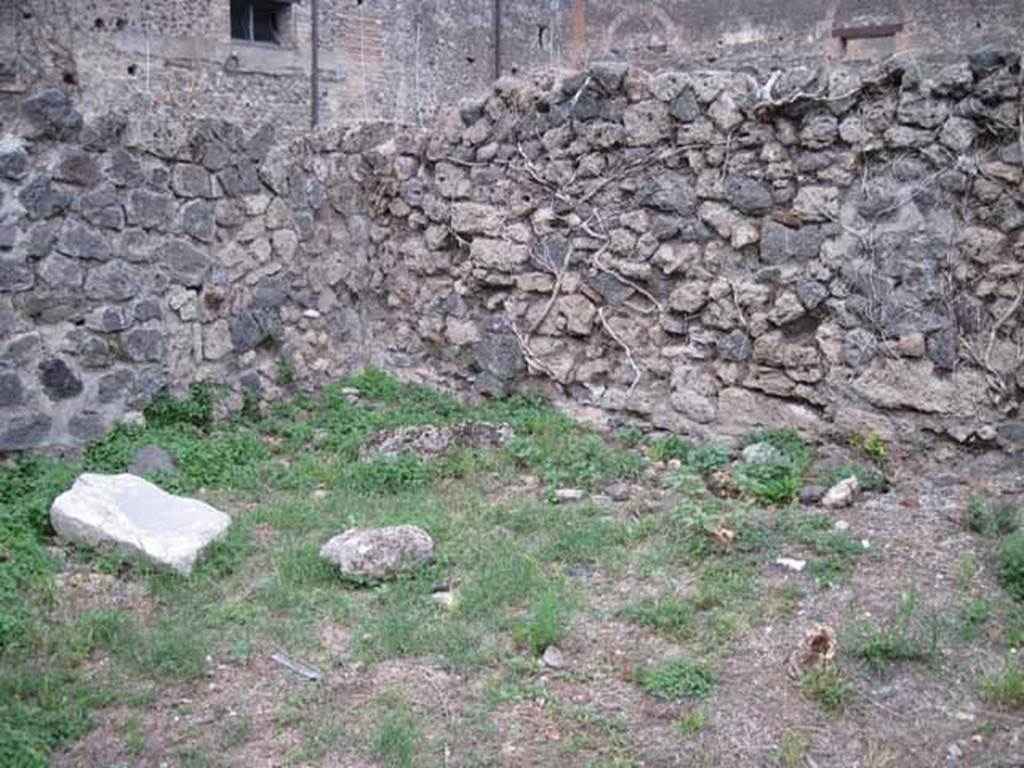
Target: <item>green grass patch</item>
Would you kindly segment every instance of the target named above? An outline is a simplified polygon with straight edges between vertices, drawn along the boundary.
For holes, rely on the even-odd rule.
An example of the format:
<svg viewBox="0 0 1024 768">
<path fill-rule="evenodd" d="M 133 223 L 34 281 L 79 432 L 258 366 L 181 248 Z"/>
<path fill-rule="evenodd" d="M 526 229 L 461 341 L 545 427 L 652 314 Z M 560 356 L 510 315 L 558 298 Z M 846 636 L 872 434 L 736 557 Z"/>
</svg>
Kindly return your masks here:
<svg viewBox="0 0 1024 768">
<path fill-rule="evenodd" d="M 1002 669 L 985 677 L 982 683 L 982 693 L 989 700 L 999 706 L 1012 709 L 1024 709 L 1024 669 L 1019 660 L 1011 656 L 1007 656 L 1004 660 Z"/>
<path fill-rule="evenodd" d="M 713 666 L 707 663 L 683 658 L 669 660 L 655 666 L 638 669 L 635 675 L 636 682 L 648 693 L 654 697 L 670 701 L 675 701 L 693 698 L 704 699 L 712 695 L 716 682 L 716 673 Z"/>
<path fill-rule="evenodd" d="M 936 615 L 920 613 L 915 594 L 911 593 L 902 597 L 897 612 L 882 622 L 865 622 L 850 634 L 849 647 L 852 654 L 866 662 L 871 669 L 878 671 L 890 664 L 901 662 L 932 663 L 938 658 L 941 633 L 941 622 Z"/>
</svg>

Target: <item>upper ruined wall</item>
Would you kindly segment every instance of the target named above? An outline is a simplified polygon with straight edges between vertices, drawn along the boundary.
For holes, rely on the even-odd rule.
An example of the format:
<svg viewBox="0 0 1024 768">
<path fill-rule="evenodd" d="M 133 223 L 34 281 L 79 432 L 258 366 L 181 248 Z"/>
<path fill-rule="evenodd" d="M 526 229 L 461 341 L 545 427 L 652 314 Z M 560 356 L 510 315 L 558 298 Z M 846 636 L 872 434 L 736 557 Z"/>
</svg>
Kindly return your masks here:
<svg viewBox="0 0 1024 768">
<path fill-rule="evenodd" d="M 345 120 L 389 120 L 416 125 L 428 124 L 437 107 L 488 87 L 496 76 L 581 66 L 590 61 L 626 61 L 652 68 L 686 65 L 738 67 L 790 60 L 879 61 L 891 55 L 931 56 L 972 51 L 983 42 L 1010 40 L 1024 24 L 1024 4 L 1013 0 L 673 0 L 628 3 L 595 0 L 320 0 L 321 123 Z M 273 124 L 283 131 L 304 131 L 310 122 L 310 0 L 290 3 L 282 46 L 248 44 L 230 39 L 230 0 L 0 0 L 0 89 L 22 90 L 63 78 L 88 116 L 116 109 L 133 111 L 151 102 L 172 106 L 180 115 Z"/>
<path fill-rule="evenodd" d="M 738 434 L 758 426 L 790 426 L 818 436 L 870 432 L 920 444 L 935 435 L 1014 448 L 1024 445 L 1024 423 L 1018 420 L 1022 389 L 1024 214 L 1021 69 L 1018 54 L 991 49 L 954 64 L 891 63 L 875 70 L 804 67 L 780 69 L 762 78 L 740 72 L 673 70 L 655 74 L 607 62 L 561 78 L 504 79 L 483 96 L 442 111 L 434 128 L 419 131 L 381 124 L 326 129 L 301 140 L 277 143 L 272 130 L 209 120 L 185 127 L 170 109 L 85 120 L 58 89 L 25 98 L 0 145 L 0 451 L 91 440 L 160 391 L 203 379 L 280 395 L 282 362 L 303 386 L 315 386 L 369 363 L 466 392 L 488 394 L 536 384 L 587 417 L 613 425 L 636 424 L 702 437 Z"/>
</svg>

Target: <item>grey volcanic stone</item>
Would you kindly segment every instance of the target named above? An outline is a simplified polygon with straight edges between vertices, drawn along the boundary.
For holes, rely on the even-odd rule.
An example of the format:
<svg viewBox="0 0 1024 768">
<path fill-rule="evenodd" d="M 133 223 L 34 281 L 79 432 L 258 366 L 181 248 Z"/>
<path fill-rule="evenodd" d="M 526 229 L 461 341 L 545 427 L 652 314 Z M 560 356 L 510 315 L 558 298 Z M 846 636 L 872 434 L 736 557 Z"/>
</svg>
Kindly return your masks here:
<svg viewBox="0 0 1024 768">
<path fill-rule="evenodd" d="M 91 299 L 102 301 L 127 301 L 140 293 L 143 276 L 138 267 L 134 267 L 121 261 L 111 261 L 89 271 L 85 284 L 85 294 Z"/>
<path fill-rule="evenodd" d="M 13 450 L 23 450 L 39 446 L 48 436 L 51 429 L 52 421 L 50 417 L 41 413 L 27 414 L 0 421 L 0 450 L 8 451 Z"/>
<path fill-rule="evenodd" d="M 43 138 L 59 140 L 67 140 L 73 138 L 83 127 L 83 116 L 75 110 L 69 97 L 61 90 L 54 88 L 42 92 L 24 100 L 21 105 L 21 113 L 32 128 L 32 135 L 37 138 Z"/>
<path fill-rule="evenodd" d="M 209 260 L 207 255 L 186 241 L 179 239 L 170 239 L 157 249 L 155 255 L 157 264 L 163 266 L 172 280 L 187 287 L 197 287 L 202 284 L 209 266 Z"/>
<path fill-rule="evenodd" d="M 181 212 L 182 228 L 185 233 L 198 240 L 209 243 L 214 241 L 216 233 L 215 208 L 212 202 L 201 200 L 193 200 L 183 206 Z"/>
<path fill-rule="evenodd" d="M 126 400 L 131 394 L 135 379 L 134 373 L 127 369 L 121 369 L 105 375 L 100 379 L 97 388 L 97 393 L 100 403 L 107 404 L 122 400 Z"/>
<path fill-rule="evenodd" d="M 78 440 L 84 442 L 89 442 L 99 439 L 107 432 L 108 421 L 102 414 L 92 411 L 85 411 L 74 415 L 69 421 L 68 427 L 70 434 Z"/>
<path fill-rule="evenodd" d="M 500 381 L 511 381 L 527 369 L 517 340 L 513 333 L 489 332 L 483 335 L 480 342 L 473 349 L 474 360 L 483 371 L 493 376 Z"/>
<path fill-rule="evenodd" d="M 130 474 L 102 475 L 88 473 L 79 476 L 70 490 L 57 497 L 51 509 L 50 518 L 54 529 L 62 539 L 100 549 L 115 550 L 141 559 L 158 567 L 189 575 L 196 563 L 214 542 L 226 533 L 231 523 L 229 516 L 198 500 L 171 495 L 149 482 Z"/>
<path fill-rule="evenodd" d="M 73 398 L 79 395 L 83 390 L 83 385 L 81 380 L 67 364 L 61 358 L 51 358 L 39 364 L 40 382 L 49 398 L 55 401 Z"/>
<path fill-rule="evenodd" d="M 29 165 L 29 155 L 20 145 L 6 142 L 0 142 L 0 177 L 12 180 L 19 180 L 27 176 Z"/>
<path fill-rule="evenodd" d="M 752 352 L 752 345 L 750 337 L 743 331 L 739 330 L 735 330 L 717 342 L 717 346 L 719 357 L 723 360 L 731 362 L 745 362 L 750 359 Z"/>
<path fill-rule="evenodd" d="M 149 445 L 138 449 L 134 454 L 132 461 L 127 470 L 131 475 L 142 476 L 158 472 L 172 474 L 179 471 L 178 463 L 165 449 L 155 445 Z"/>
<path fill-rule="evenodd" d="M 93 187 L 99 184 L 103 179 L 103 172 L 98 162 L 94 156 L 75 148 L 68 148 L 63 154 L 56 169 L 55 178 L 60 181 L 83 187 Z"/>
<path fill-rule="evenodd" d="M 744 213 L 757 215 L 766 213 L 772 208 L 773 200 L 770 188 L 763 182 L 746 177 L 730 176 L 724 182 L 723 189 L 726 199 L 733 207 Z"/>
<path fill-rule="evenodd" d="M 30 266 L 19 260 L 13 259 L 0 259 L 0 293 L 12 293 L 30 290 L 35 283 L 35 277 Z"/>
<path fill-rule="evenodd" d="M 19 194 L 19 199 L 31 219 L 44 219 L 53 217 L 62 212 L 70 205 L 72 200 L 71 195 L 54 187 L 50 179 L 45 177 L 37 177 L 24 187 Z"/>
<path fill-rule="evenodd" d="M 351 529 L 327 542 L 320 551 L 322 558 L 339 568 L 343 577 L 362 582 L 384 581 L 410 572 L 432 561 L 434 557 L 434 543 L 430 536 L 420 528 L 412 525 L 401 525 L 375 529 Z"/>
<path fill-rule="evenodd" d="M 12 372 L 0 373 L 0 407 L 7 407 L 21 405 L 24 393 L 23 386 L 19 377 L 16 373 Z"/>
<path fill-rule="evenodd" d="M 843 344 L 843 357 L 845 362 L 852 367 L 861 367 L 870 362 L 875 356 L 877 349 L 877 340 L 874 334 L 864 329 L 856 328 L 846 334 Z"/>
<path fill-rule="evenodd" d="M 165 229 L 174 220 L 175 199 L 170 195 L 154 192 L 143 189 L 136 189 L 129 193 L 127 207 L 127 222 L 131 225 L 151 229 L 156 228 Z"/>
<path fill-rule="evenodd" d="M 165 344 L 163 334 L 159 329 L 151 328 L 136 328 L 121 335 L 121 345 L 126 357 L 130 360 L 136 362 L 158 362 L 163 359 L 165 351 Z"/>
<path fill-rule="evenodd" d="M 816 485 L 809 485 L 802 488 L 799 494 L 800 502 L 804 504 L 816 504 L 820 502 L 828 491 L 825 487 Z"/>
<path fill-rule="evenodd" d="M 68 222 L 63 228 L 57 241 L 56 246 L 57 250 L 66 255 L 77 258 L 96 260 L 107 260 L 110 256 L 110 247 L 105 237 L 95 230 L 91 228 L 76 222 Z"/>
<path fill-rule="evenodd" d="M 795 229 L 773 221 L 766 221 L 762 229 L 760 249 L 761 260 L 773 264 L 789 260 L 808 261 L 817 258 L 822 245 L 826 239 L 826 230 L 819 225 L 806 225 Z"/>
</svg>

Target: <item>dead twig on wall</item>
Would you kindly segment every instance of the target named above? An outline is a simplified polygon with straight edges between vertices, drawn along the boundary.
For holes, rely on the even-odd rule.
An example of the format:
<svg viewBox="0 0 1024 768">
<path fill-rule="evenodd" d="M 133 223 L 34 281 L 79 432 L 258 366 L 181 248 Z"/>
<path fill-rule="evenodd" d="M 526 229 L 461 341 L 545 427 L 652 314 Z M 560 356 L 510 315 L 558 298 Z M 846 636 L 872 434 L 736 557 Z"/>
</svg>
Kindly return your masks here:
<svg viewBox="0 0 1024 768">
<path fill-rule="evenodd" d="M 627 394 L 627 397 L 631 397 L 642 378 L 642 371 L 635 359 L 631 348 L 625 342 L 611 327 L 607 320 L 606 315 L 607 307 L 600 307 L 597 313 L 597 317 L 606 333 L 622 348 L 626 355 L 628 364 L 634 373 L 634 377 Z"/>
</svg>

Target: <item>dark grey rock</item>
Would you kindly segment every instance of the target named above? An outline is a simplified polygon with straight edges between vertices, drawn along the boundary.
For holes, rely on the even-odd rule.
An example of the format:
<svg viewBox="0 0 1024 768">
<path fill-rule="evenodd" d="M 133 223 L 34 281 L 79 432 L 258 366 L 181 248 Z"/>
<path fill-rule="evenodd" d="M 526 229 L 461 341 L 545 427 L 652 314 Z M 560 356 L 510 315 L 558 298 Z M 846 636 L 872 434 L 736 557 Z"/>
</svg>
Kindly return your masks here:
<svg viewBox="0 0 1024 768">
<path fill-rule="evenodd" d="M 56 240 L 60 224 L 56 221 L 41 221 L 34 224 L 28 229 L 27 238 L 23 244 L 27 255 L 37 259 L 47 256 Z"/>
<path fill-rule="evenodd" d="M 918 91 L 902 91 L 897 110 L 897 118 L 901 123 L 918 126 L 922 128 L 931 129 L 941 126 L 949 115 L 949 110 L 945 102 Z"/>
<path fill-rule="evenodd" d="M 185 233 L 198 240 L 209 243 L 215 239 L 216 232 L 215 207 L 213 203 L 203 200 L 193 200 L 183 206 L 181 210 L 182 229 Z"/>
<path fill-rule="evenodd" d="M 810 505 L 819 503 L 828 491 L 825 487 L 816 485 L 809 485 L 802 488 L 799 494 L 799 499 L 802 504 Z"/>
<path fill-rule="evenodd" d="M 97 395 L 100 403 L 107 404 L 127 399 L 131 395 L 135 380 L 134 373 L 128 369 L 121 369 L 107 374 L 100 378 L 97 387 Z"/>
<path fill-rule="evenodd" d="M 146 229 L 166 229 L 174 219 L 176 207 L 174 198 L 170 195 L 142 189 L 134 189 L 129 194 L 126 209 L 128 224 L 142 227 Z"/>
<path fill-rule="evenodd" d="M 110 258 L 110 247 L 106 237 L 96 230 L 78 222 L 68 221 L 62 229 L 56 243 L 57 250 L 65 255 L 76 258 L 103 261 Z"/>
<path fill-rule="evenodd" d="M 643 196 L 642 202 L 660 211 L 681 214 L 692 214 L 695 206 L 695 194 L 689 177 L 683 173 L 670 171 L 666 171 L 650 178 L 649 184 L 645 185 L 646 191 Z"/>
<path fill-rule="evenodd" d="M 493 376 L 498 380 L 504 382 L 511 381 L 527 370 L 516 336 L 510 332 L 492 331 L 487 331 L 482 336 L 481 340 L 473 347 L 473 357 L 476 364 L 481 370 Z"/>
<path fill-rule="evenodd" d="M 17 225 L 11 224 L 0 225 L 0 249 L 7 250 L 12 249 L 17 241 L 18 231 Z"/>
<path fill-rule="evenodd" d="M 61 213 L 69 207 L 72 201 L 71 195 L 56 188 L 49 178 L 40 176 L 35 178 L 20 190 L 18 197 L 31 219 L 42 219 L 51 218 Z"/>
<path fill-rule="evenodd" d="M 773 264 L 791 260 L 802 261 L 809 261 L 818 258 L 821 247 L 827 238 L 827 229 L 819 225 L 810 225 L 794 228 L 770 220 L 765 222 L 761 232 L 760 253 L 762 261 Z"/>
<path fill-rule="evenodd" d="M 120 230 L 124 228 L 125 222 L 125 214 L 114 189 L 108 185 L 88 193 L 80 197 L 80 208 L 82 216 L 85 220 L 97 227 L 113 230 Z"/>
<path fill-rule="evenodd" d="M 8 345 L 0 359 L 14 366 L 24 367 L 30 363 L 32 359 L 42 348 L 42 338 L 40 334 L 34 332 L 24 334 L 13 339 Z"/>
<path fill-rule="evenodd" d="M 128 120 L 125 115 L 114 113 L 109 113 L 95 119 L 84 127 L 78 139 L 85 150 L 93 152 L 110 150 L 117 146 L 121 141 L 128 126 Z"/>
<path fill-rule="evenodd" d="M 78 396 L 83 390 L 83 385 L 81 380 L 65 361 L 59 358 L 52 358 L 42 361 L 38 367 L 40 383 L 49 398 L 54 401 L 69 399 Z"/>
<path fill-rule="evenodd" d="M 204 282 L 209 265 L 209 259 L 206 253 L 196 248 L 186 241 L 174 238 L 165 242 L 155 251 L 156 263 L 164 268 L 172 281 L 188 287 L 198 287 Z"/>
<path fill-rule="evenodd" d="M 128 360 L 135 362 L 158 362 L 162 360 L 165 354 L 165 344 L 163 334 L 160 330 L 152 328 L 135 328 L 121 335 L 121 349 Z"/>
<path fill-rule="evenodd" d="M 958 352 L 958 345 L 955 332 L 950 328 L 945 328 L 928 335 L 926 342 L 927 356 L 941 369 L 952 370 L 956 363 Z"/>
<path fill-rule="evenodd" d="M 682 90 L 670 104 L 669 111 L 670 115 L 680 122 L 685 123 L 690 123 L 697 119 L 701 113 L 700 108 L 692 89 L 688 87 Z"/>
<path fill-rule="evenodd" d="M 717 341 L 717 347 L 719 358 L 729 362 L 745 362 L 750 359 L 752 352 L 752 343 L 750 338 L 744 331 L 736 330 Z"/>
<path fill-rule="evenodd" d="M 127 467 L 127 472 L 139 476 L 143 476 L 155 473 L 176 474 L 179 470 L 179 465 L 175 458 L 163 448 L 155 445 L 148 445 L 136 450 L 133 456 L 131 464 Z"/>
<path fill-rule="evenodd" d="M 82 286 L 84 278 L 84 271 L 77 260 L 58 254 L 53 254 L 40 262 L 37 269 L 39 278 L 49 287 L 55 289 L 76 289 Z"/>
<path fill-rule="evenodd" d="M 144 277 L 140 269 L 115 259 L 89 271 L 85 283 L 85 293 L 88 298 L 99 301 L 126 301 L 138 295 L 142 286 Z"/>
<path fill-rule="evenodd" d="M 99 184 L 103 179 L 104 175 L 99 163 L 93 155 L 76 148 L 67 148 L 61 157 L 54 175 L 56 180 L 82 187 L 93 187 Z"/>
<path fill-rule="evenodd" d="M 48 437 L 53 422 L 50 417 L 41 413 L 27 414 L 5 420 L 4 424 L 0 429 L 0 450 L 7 451 L 23 450 L 39 446 Z"/>
<path fill-rule="evenodd" d="M 997 439 L 1000 445 L 1004 450 L 1017 451 L 1024 449 L 1024 420 L 1004 421 L 996 427 Z"/>
<path fill-rule="evenodd" d="M 815 309 L 821 305 L 828 297 L 829 293 L 827 288 L 822 284 L 814 280 L 806 279 L 799 279 L 793 286 L 800 301 L 806 309 L 811 310 Z"/>
<path fill-rule="evenodd" d="M 29 156 L 25 149 L 15 144 L 0 144 L 0 177 L 10 180 L 20 180 L 27 175 L 29 167 Z"/>
<path fill-rule="evenodd" d="M 61 90 L 55 88 L 47 90 L 23 100 L 21 104 L 21 113 L 31 127 L 33 137 L 58 140 L 68 140 L 74 138 L 84 125 L 82 115 L 75 110 L 69 97 Z"/>
<path fill-rule="evenodd" d="M 133 308 L 134 317 L 139 322 L 146 322 L 150 320 L 161 320 L 163 315 L 162 309 L 158 301 L 151 299 L 143 299 L 136 303 Z"/>
<path fill-rule="evenodd" d="M 18 374 L 11 372 L 0 373 L 0 407 L 9 407 L 21 405 L 24 398 L 24 389 L 22 383 Z"/>
<path fill-rule="evenodd" d="M 31 290 L 35 283 L 35 276 L 30 266 L 22 261 L 17 259 L 7 258 L 9 259 L 0 259 L 0 293 L 15 293 Z"/>
<path fill-rule="evenodd" d="M 90 333 L 77 329 L 68 335 L 70 341 L 81 366 L 87 369 L 97 369 L 109 367 L 114 361 L 115 355 L 115 349 L 109 340 Z"/>
<path fill-rule="evenodd" d="M 229 331 L 232 344 L 237 353 L 242 353 L 252 350 L 273 339 L 273 325 L 267 313 L 258 311 L 245 311 L 229 320 Z"/>
<path fill-rule="evenodd" d="M 877 340 L 874 334 L 862 328 L 858 328 L 850 331 L 845 335 L 843 343 L 843 358 L 846 364 L 856 368 L 864 366 L 874 358 L 877 352 Z"/>
<path fill-rule="evenodd" d="M 91 442 L 100 438 L 106 433 L 108 425 L 107 419 L 101 414 L 93 411 L 84 411 L 71 417 L 68 423 L 69 433 L 78 440 L 84 442 Z"/>
<path fill-rule="evenodd" d="M 738 176 L 729 176 L 723 184 L 723 192 L 727 201 L 736 209 L 746 214 L 757 215 L 767 213 L 773 206 L 773 200 L 770 188 L 763 182 L 746 177 Z"/>
<path fill-rule="evenodd" d="M 216 196 L 214 178 L 207 169 L 201 166 L 187 163 L 179 163 L 173 167 L 171 179 L 171 188 L 179 196 L 189 198 L 212 198 Z"/>
<path fill-rule="evenodd" d="M 99 307 L 86 317 L 86 328 L 103 333 L 113 333 L 126 330 L 134 324 L 135 318 L 133 312 L 124 307 Z"/>
<path fill-rule="evenodd" d="M 117 148 L 108 155 L 108 162 L 106 171 L 109 179 L 118 186 L 127 186 L 132 187 L 137 186 L 144 181 L 144 173 L 141 165 L 137 158 L 122 148 Z"/>
<path fill-rule="evenodd" d="M 250 163 L 239 163 L 223 170 L 217 176 L 225 195 L 229 197 L 235 197 L 252 194 L 258 194 L 263 190 L 257 167 Z"/>
</svg>

